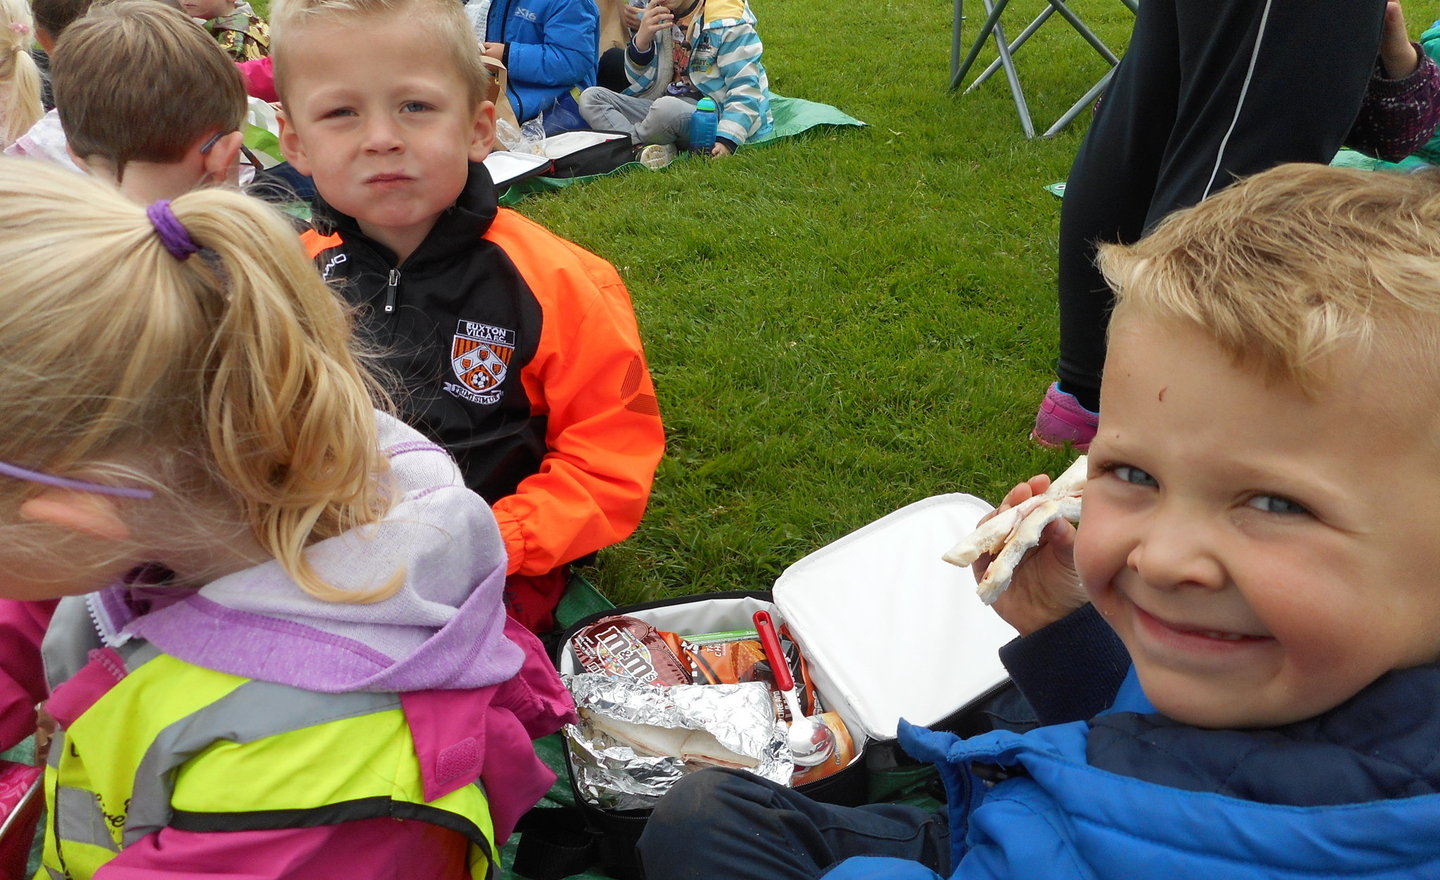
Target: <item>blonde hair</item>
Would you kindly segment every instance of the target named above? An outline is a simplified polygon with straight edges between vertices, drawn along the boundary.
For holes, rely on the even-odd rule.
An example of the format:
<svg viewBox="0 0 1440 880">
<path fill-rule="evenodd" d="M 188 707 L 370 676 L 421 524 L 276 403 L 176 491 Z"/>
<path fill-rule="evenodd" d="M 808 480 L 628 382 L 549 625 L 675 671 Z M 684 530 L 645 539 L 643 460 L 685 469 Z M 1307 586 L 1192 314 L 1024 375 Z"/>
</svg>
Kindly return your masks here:
<svg viewBox="0 0 1440 880">
<path fill-rule="evenodd" d="M 1402 175 L 1292 163 L 1247 178 L 1191 208 L 1174 213 L 1142 240 L 1130 246 L 1103 245 L 1098 264 L 1116 294 L 1116 316 L 1126 313 L 1184 322 L 1202 329 L 1234 360 L 1256 362 L 1269 378 L 1290 381 L 1309 394 L 1330 378 L 1337 354 L 1401 356 L 1439 380 L 1440 362 L 1440 172 Z"/>
<path fill-rule="evenodd" d="M 419 23 L 441 51 L 448 52 L 467 90 L 467 96 L 472 107 L 492 98 L 496 82 L 495 77 L 487 68 L 473 29 L 459 0 L 278 0 L 271 9 L 271 47 L 276 89 L 283 104 L 287 93 L 287 44 L 307 23 L 320 22 L 364 23 L 376 27 L 384 26 L 382 19 L 403 20 Z"/>
<path fill-rule="evenodd" d="M 242 78 L 231 59 L 205 29 L 177 8 L 155 0 L 118 0 L 93 6 L 86 15 L 69 25 L 57 42 L 52 61 L 52 89 L 70 148 L 83 159 L 97 156 L 111 162 L 120 177 L 128 161 L 178 162 L 198 141 L 214 133 L 239 130 L 246 116 L 247 98 Z"/>
<path fill-rule="evenodd" d="M 392 593 L 400 578 L 367 593 L 348 592 L 320 581 L 302 553 L 308 544 L 381 519 L 391 503 L 382 486 L 389 464 L 378 448 L 374 402 L 378 395 L 351 348 L 351 315 L 313 269 L 288 221 L 258 200 L 220 189 L 198 190 L 175 198 L 169 209 L 201 251 L 182 261 L 168 252 L 146 211 L 109 185 L 44 164 L 0 157 L 0 351 L 0 460 L 52 474 L 93 475 L 152 487 L 158 495 L 124 510 L 163 511 L 178 523 L 221 504 L 243 525 L 308 594 L 329 601 L 374 601 Z M 32 484 L 0 479 L 0 506 L 9 524 Z"/>
<path fill-rule="evenodd" d="M 27 131 L 43 114 L 40 73 L 30 53 L 34 23 L 30 9 L 25 0 L 0 0 L 0 147 L 7 146 Z"/>
</svg>

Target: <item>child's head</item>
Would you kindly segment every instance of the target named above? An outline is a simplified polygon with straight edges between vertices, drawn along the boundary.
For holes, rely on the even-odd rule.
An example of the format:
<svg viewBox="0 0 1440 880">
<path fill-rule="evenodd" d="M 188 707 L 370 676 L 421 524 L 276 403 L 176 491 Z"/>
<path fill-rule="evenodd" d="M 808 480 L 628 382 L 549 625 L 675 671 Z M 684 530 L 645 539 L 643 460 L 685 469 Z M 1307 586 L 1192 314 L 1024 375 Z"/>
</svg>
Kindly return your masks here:
<svg viewBox="0 0 1440 880">
<path fill-rule="evenodd" d="M 224 179 L 239 152 L 247 103 L 243 81 L 231 60 L 205 30 L 178 9 L 155 0 L 120 0 L 96 6 L 68 27 L 57 44 L 52 63 L 52 84 L 56 103 L 72 154 L 91 170 L 112 177 L 124 187 L 127 168 L 133 163 L 173 166 L 175 174 L 186 181 L 179 192 L 205 180 Z"/>
<path fill-rule="evenodd" d="M 145 208 L 107 185 L 44 163 L 0 159 L 0 434 L 0 596 L 30 599 L 88 591 L 141 562 L 162 562 L 188 582 L 200 582 L 273 556 L 311 594 L 333 600 L 340 592 L 317 581 L 300 552 L 311 542 L 378 519 L 387 505 L 380 484 L 388 466 L 379 451 L 369 383 L 352 353 L 349 315 L 318 276 L 286 219 L 257 200 L 223 189 L 203 189 Z M 80 485 L 54 485 L 54 477 Z"/>
<path fill-rule="evenodd" d="M 87 11 L 93 0 L 33 0 L 30 4 L 36 28 L 36 39 L 47 52 L 52 51 L 56 42 L 65 29 Z"/>
<path fill-rule="evenodd" d="M 236 0 L 179 0 L 180 8 L 188 15 L 199 20 L 210 20 L 233 12 L 237 5 Z"/>
<path fill-rule="evenodd" d="M 34 34 L 32 16 L 26 0 L 0 0 L 0 144 L 8 144 L 27 131 L 43 113 L 41 100 L 39 71 L 29 53 Z"/>
<path fill-rule="evenodd" d="M 281 147 L 293 166 L 314 178 L 317 191 L 335 209 L 356 219 L 365 232 L 404 259 L 426 236 L 441 212 L 452 205 L 466 184 L 469 162 L 481 160 L 488 153 L 494 129 L 493 105 L 488 101 L 494 84 L 460 4 L 451 0 L 283 0 L 272 12 L 272 50 L 277 88 L 282 101 Z"/>
<path fill-rule="evenodd" d="M 1257 175 L 1173 216 L 1133 247 L 1102 247 L 1101 267 L 1118 294 L 1075 559 L 1090 597 L 1127 644 L 1147 695 L 1163 713 L 1208 728 L 1273 726 L 1312 717 L 1341 704 L 1388 671 L 1440 660 L 1440 409 L 1440 183 L 1433 179 L 1306 166 L 1287 166 Z"/>
</svg>

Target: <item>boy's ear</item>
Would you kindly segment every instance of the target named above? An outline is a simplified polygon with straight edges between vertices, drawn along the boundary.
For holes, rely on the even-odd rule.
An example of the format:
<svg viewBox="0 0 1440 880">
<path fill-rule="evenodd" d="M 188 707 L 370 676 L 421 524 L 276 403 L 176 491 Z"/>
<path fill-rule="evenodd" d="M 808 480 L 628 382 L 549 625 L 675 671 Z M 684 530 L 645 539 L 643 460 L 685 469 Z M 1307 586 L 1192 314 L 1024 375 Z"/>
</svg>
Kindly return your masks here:
<svg viewBox="0 0 1440 880">
<path fill-rule="evenodd" d="M 309 161 L 295 127 L 282 107 L 276 112 L 279 125 L 279 145 L 285 158 L 297 171 L 307 176 L 311 174 Z"/>
<path fill-rule="evenodd" d="M 495 137 L 495 104 L 489 100 L 480 102 L 476 109 L 473 134 L 468 157 L 473 162 L 481 162 L 491 152 Z"/>
<path fill-rule="evenodd" d="M 115 541 L 125 540 L 130 537 L 130 529 L 121 518 L 112 499 L 99 494 L 47 487 L 36 496 L 22 503 L 19 510 L 20 518 L 31 521 L 44 522 L 77 532 Z"/>
<path fill-rule="evenodd" d="M 207 182 L 222 183 L 233 180 L 238 181 L 238 161 L 244 138 L 242 131 L 235 131 L 222 136 L 208 152 L 202 156 L 204 172 L 204 178 Z"/>
</svg>

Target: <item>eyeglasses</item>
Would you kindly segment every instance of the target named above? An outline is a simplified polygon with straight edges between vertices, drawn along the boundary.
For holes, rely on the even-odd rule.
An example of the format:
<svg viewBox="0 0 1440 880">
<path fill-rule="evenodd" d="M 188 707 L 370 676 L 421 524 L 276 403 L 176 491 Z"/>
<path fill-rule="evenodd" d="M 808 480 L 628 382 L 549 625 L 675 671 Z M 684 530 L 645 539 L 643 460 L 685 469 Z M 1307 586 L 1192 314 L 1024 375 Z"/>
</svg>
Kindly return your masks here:
<svg viewBox="0 0 1440 880">
<path fill-rule="evenodd" d="M 202 144 L 198 151 L 202 155 L 208 155 L 218 143 L 220 139 L 237 130 L 219 130 Z M 261 171 L 265 167 L 259 158 L 246 146 L 242 143 L 240 151 L 247 163 L 254 167 L 257 172 Z"/>
<path fill-rule="evenodd" d="M 4 462 L 0 462 L 0 475 L 6 476 L 25 481 L 65 489 L 127 498 L 144 499 L 153 498 L 154 491 L 142 488 L 113 486 L 51 475 Z"/>
<path fill-rule="evenodd" d="M 198 151 L 202 155 L 207 155 L 217 144 L 220 139 L 233 131 L 219 130 L 203 143 Z"/>
</svg>

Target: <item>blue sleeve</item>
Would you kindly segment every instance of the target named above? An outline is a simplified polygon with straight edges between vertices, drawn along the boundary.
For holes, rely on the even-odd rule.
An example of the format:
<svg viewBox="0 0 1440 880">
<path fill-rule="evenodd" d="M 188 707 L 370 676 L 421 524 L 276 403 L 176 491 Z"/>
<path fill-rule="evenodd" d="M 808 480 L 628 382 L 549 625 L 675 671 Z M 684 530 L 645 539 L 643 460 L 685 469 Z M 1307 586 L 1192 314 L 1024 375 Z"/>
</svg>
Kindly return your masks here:
<svg viewBox="0 0 1440 880">
<path fill-rule="evenodd" d="M 732 143 L 742 144 L 759 132 L 768 114 L 769 99 L 763 78 L 762 45 L 753 24 L 743 18 L 707 24 L 705 28 L 719 33 L 717 64 L 725 93 L 717 127 L 720 135 Z"/>
<path fill-rule="evenodd" d="M 872 857 L 854 857 L 839 863 L 823 875 L 821 880 L 885 880 L 944 880 L 939 875 L 919 863 L 892 858 Z"/>
<path fill-rule="evenodd" d="M 536 24 L 540 31 L 540 42 L 507 42 L 507 65 L 512 81 L 551 86 L 583 86 L 593 84 L 598 62 L 599 19 L 598 8 L 593 0 L 561 0 L 548 6 L 548 15 Z"/>
</svg>

